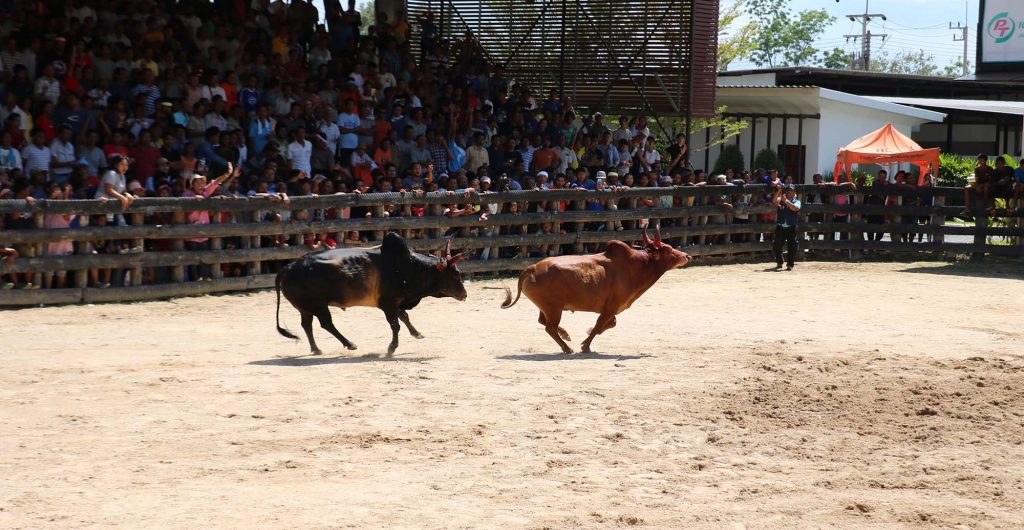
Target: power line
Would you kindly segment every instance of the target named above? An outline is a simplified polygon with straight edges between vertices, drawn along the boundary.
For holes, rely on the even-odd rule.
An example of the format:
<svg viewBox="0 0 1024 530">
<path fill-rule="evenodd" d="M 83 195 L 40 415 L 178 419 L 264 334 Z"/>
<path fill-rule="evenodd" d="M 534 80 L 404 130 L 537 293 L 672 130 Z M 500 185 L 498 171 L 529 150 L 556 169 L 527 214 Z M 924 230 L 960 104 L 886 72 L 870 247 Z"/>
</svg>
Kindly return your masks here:
<svg viewBox="0 0 1024 530">
<path fill-rule="evenodd" d="M 887 34 L 874 34 L 868 29 L 868 25 L 874 18 L 881 18 L 884 22 L 887 17 L 883 14 L 870 14 L 868 7 L 868 0 L 865 1 L 865 13 L 847 15 L 848 19 L 854 22 L 861 21 L 861 35 L 851 34 L 843 35 L 849 40 L 857 41 L 860 38 L 861 46 L 861 54 L 859 60 L 855 60 L 855 69 L 858 65 L 861 70 L 868 71 L 870 66 L 871 44 L 872 37 L 881 37 L 884 45 Z"/>
<path fill-rule="evenodd" d="M 958 39 L 954 33 L 953 40 L 954 42 L 961 41 L 964 43 L 963 48 L 963 57 L 962 61 L 963 65 L 963 74 L 964 76 L 968 75 L 969 69 L 968 49 L 969 43 L 968 34 L 969 36 L 969 27 L 958 22 L 956 28 L 953 27 L 952 23 L 949 23 L 949 29 L 954 30 L 962 31 L 962 37 Z"/>
</svg>

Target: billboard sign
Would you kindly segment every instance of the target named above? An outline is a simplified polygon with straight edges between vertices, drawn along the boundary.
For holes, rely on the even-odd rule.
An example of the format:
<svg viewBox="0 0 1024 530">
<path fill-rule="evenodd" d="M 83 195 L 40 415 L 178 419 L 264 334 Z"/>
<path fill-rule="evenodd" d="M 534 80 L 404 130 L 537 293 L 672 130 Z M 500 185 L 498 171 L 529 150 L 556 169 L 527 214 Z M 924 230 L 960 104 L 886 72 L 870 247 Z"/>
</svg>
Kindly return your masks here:
<svg viewBox="0 0 1024 530">
<path fill-rule="evenodd" d="M 980 12 L 978 36 L 978 56 L 979 70 L 986 70 L 986 65 L 1004 65 L 996 69 L 1004 70 L 1008 67 L 1024 68 L 1024 3 L 1019 0 L 981 0 L 980 5 Z"/>
</svg>

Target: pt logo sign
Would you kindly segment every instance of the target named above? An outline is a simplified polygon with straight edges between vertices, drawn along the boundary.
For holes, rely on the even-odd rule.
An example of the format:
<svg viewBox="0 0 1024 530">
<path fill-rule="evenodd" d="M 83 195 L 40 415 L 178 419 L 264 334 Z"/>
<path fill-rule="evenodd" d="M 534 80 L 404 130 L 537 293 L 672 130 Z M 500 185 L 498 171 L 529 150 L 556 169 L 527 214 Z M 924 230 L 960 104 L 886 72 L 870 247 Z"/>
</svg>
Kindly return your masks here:
<svg viewBox="0 0 1024 530">
<path fill-rule="evenodd" d="M 987 26 L 987 31 L 990 37 L 994 39 L 995 43 L 1003 43 L 1007 41 L 1014 35 L 1017 25 L 1014 19 L 1009 16 L 1008 12 L 1002 12 L 992 17 Z"/>
</svg>

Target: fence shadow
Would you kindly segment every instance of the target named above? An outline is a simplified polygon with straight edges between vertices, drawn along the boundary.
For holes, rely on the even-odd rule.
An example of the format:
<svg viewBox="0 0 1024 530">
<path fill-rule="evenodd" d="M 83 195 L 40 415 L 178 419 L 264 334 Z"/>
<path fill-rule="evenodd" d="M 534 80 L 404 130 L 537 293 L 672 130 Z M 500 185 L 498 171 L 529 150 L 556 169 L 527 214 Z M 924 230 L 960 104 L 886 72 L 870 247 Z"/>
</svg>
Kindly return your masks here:
<svg viewBox="0 0 1024 530">
<path fill-rule="evenodd" d="M 1024 272 L 1017 266 L 987 263 L 983 264 L 976 263 L 957 262 L 948 264 L 929 266 L 916 266 L 896 271 L 898 272 L 920 274 L 929 274 L 953 276 L 961 276 L 987 278 L 1024 279 Z"/>
<path fill-rule="evenodd" d="M 513 354 L 497 356 L 496 359 L 503 360 L 534 361 L 563 361 L 586 360 L 608 360 L 617 361 L 634 360 L 655 357 L 650 354 L 629 355 L 613 354 L 603 354 L 594 352 L 588 353 L 579 353 L 567 354 L 560 352 L 554 352 L 550 353 L 528 354 Z"/>
<path fill-rule="evenodd" d="M 337 356 L 333 357 L 313 356 L 286 357 L 252 361 L 246 364 L 260 366 L 271 366 L 302 367 L 339 364 L 356 364 L 378 362 L 400 362 L 421 363 L 437 359 L 439 356 L 411 356 L 399 354 L 392 356 L 387 356 L 380 354 L 368 354 L 360 356 Z"/>
</svg>

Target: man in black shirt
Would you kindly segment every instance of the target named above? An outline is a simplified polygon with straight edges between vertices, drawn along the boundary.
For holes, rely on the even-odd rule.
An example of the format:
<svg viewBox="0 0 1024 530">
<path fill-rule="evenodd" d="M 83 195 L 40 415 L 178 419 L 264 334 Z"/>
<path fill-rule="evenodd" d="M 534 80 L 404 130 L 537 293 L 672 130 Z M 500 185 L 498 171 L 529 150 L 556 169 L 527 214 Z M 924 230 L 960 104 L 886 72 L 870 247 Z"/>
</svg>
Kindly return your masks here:
<svg viewBox="0 0 1024 530">
<path fill-rule="evenodd" d="M 795 187 L 791 184 L 783 185 L 777 178 L 772 184 L 776 189 L 773 198 L 773 203 L 777 209 L 775 234 L 773 242 L 773 249 L 776 262 L 776 270 L 781 270 L 783 263 L 783 256 L 782 247 L 785 242 L 786 248 L 786 258 L 787 270 L 793 270 L 797 247 L 796 238 L 796 231 L 801 202 L 796 196 Z"/>
</svg>

